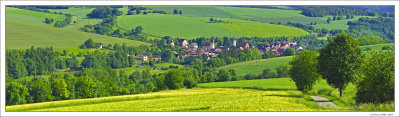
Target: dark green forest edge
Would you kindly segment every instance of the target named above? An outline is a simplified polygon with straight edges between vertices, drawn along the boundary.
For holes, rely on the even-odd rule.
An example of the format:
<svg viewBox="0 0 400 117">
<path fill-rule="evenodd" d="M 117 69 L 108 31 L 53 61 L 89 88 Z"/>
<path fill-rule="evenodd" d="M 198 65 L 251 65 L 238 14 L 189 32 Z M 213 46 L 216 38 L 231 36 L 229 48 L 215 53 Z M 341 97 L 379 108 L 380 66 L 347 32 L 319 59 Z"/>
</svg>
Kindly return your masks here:
<svg viewBox="0 0 400 117">
<path fill-rule="evenodd" d="M 145 93 L 166 90 L 172 90 L 184 88 L 194 88 L 200 83 L 291 77 L 296 84 L 298 90 L 306 92 L 311 90 L 316 81 L 322 78 L 341 93 L 349 83 L 357 84 L 357 93 L 355 99 L 357 104 L 370 103 L 376 104 L 387 103 L 393 103 L 394 97 L 394 54 L 393 46 L 389 44 L 394 42 L 394 14 L 390 12 L 373 11 L 360 8 L 333 6 L 292 6 L 291 9 L 300 10 L 303 15 L 309 17 L 321 17 L 329 16 L 324 23 L 328 24 L 338 20 L 352 19 L 356 16 L 365 16 L 353 21 L 349 21 L 345 24 L 349 26 L 347 30 L 335 29 L 318 29 L 313 26 L 320 22 L 303 23 L 297 22 L 267 22 L 271 24 L 283 25 L 300 28 L 311 34 L 305 36 L 283 37 L 200 37 L 192 39 L 173 38 L 169 36 L 157 37 L 161 39 L 147 39 L 148 36 L 155 36 L 142 32 L 147 28 L 143 26 L 133 27 L 129 30 L 117 26 L 117 16 L 126 15 L 169 14 L 180 15 L 185 14 L 185 10 L 176 9 L 172 11 L 155 10 L 142 6 L 129 6 L 126 13 L 117 9 L 123 6 L 116 6 L 110 7 L 98 6 L 91 12 L 87 14 L 88 17 L 102 19 L 100 23 L 92 25 L 86 25 L 78 30 L 80 31 L 146 42 L 152 44 L 148 46 L 142 45 L 138 47 L 128 46 L 124 44 L 104 45 L 89 38 L 76 49 L 81 49 L 78 53 L 70 49 L 53 49 L 53 47 L 34 47 L 23 49 L 9 49 L 6 53 L 6 105 L 14 105 L 61 100 L 91 98 Z M 265 68 L 262 74 L 237 75 L 233 69 L 218 69 L 218 67 L 235 63 L 249 61 L 273 58 L 283 56 L 293 56 L 293 60 L 288 64 L 281 65 L 276 68 Z M 55 21 L 50 18 L 44 18 L 43 22 L 58 28 L 62 28 L 75 23 L 73 15 L 60 12 L 51 12 L 46 9 L 67 9 L 73 6 L 14 6 L 17 8 L 55 14 L 61 14 L 67 17 L 62 21 Z M 228 23 L 215 17 L 210 17 L 210 23 Z M 377 44 L 388 44 L 377 49 L 368 46 Z M 131 72 L 124 71 L 126 68 L 138 68 Z M 257 7 L 264 9 L 280 9 L 273 7 Z M 321 40 L 320 37 L 327 37 L 327 40 Z M 162 72 L 151 72 L 158 70 Z"/>
</svg>

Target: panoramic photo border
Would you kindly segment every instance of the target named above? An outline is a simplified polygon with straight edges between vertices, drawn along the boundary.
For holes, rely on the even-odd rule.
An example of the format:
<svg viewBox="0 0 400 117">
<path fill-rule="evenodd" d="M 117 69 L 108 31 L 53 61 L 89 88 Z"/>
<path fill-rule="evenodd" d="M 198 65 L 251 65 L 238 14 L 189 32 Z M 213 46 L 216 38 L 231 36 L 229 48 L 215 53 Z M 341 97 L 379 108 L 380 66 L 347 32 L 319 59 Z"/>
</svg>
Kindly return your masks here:
<svg viewBox="0 0 400 117">
<path fill-rule="evenodd" d="M 1 116 L 77 116 L 116 116 L 114 115 L 123 116 L 319 116 L 323 115 L 336 116 L 399 116 L 400 109 L 399 108 L 399 68 L 399 44 L 396 40 L 399 40 L 399 10 L 400 6 L 398 1 L 232 1 L 228 2 L 224 1 L 79 1 L 81 2 L 73 1 L 1 1 L 1 52 L 1 74 L 1 86 L 0 95 L 1 101 L 0 110 Z M 5 42 L 5 6 L 9 5 L 391 5 L 395 6 L 395 65 L 395 112 L 196 112 L 198 113 L 190 112 L 6 112 L 5 109 Z"/>
</svg>

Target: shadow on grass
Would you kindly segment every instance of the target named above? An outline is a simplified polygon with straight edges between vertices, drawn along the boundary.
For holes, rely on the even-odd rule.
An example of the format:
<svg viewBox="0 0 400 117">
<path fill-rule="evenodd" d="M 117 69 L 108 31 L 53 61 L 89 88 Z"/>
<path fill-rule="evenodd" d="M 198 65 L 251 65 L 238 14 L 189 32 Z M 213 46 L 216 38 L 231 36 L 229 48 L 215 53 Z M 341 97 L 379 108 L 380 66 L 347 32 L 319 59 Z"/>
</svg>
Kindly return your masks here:
<svg viewBox="0 0 400 117">
<path fill-rule="evenodd" d="M 279 95 L 274 94 L 270 95 L 263 95 L 266 96 L 275 96 L 284 97 L 288 97 L 301 98 L 304 96 L 300 95 Z"/>
<path fill-rule="evenodd" d="M 211 106 L 207 106 L 205 107 L 201 107 L 189 108 L 177 110 L 173 110 L 176 111 L 195 111 L 208 110 L 210 107 L 211 109 Z"/>
</svg>

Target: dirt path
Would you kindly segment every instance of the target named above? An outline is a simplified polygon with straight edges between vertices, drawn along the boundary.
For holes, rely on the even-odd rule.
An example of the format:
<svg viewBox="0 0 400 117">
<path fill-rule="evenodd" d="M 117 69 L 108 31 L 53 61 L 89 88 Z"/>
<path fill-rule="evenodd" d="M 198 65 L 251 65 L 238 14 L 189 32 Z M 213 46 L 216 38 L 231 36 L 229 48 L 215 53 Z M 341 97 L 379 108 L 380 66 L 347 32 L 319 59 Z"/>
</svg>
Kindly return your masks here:
<svg viewBox="0 0 400 117">
<path fill-rule="evenodd" d="M 340 107 L 333 103 L 329 100 L 326 98 L 319 96 L 310 96 L 312 97 L 314 101 L 316 101 L 318 105 L 322 107 L 327 108 L 339 109 Z"/>
</svg>

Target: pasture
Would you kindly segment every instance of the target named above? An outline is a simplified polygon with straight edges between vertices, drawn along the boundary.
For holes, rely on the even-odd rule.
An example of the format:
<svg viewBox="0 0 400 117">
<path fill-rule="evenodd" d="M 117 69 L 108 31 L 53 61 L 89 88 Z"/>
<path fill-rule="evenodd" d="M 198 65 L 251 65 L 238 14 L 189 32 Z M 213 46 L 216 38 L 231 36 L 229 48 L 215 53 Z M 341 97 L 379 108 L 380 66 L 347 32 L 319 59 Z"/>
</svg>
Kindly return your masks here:
<svg viewBox="0 0 400 117">
<path fill-rule="evenodd" d="M 77 22 L 76 24 L 72 24 L 65 27 L 63 28 L 77 30 L 85 25 L 94 25 L 102 21 L 101 19 L 90 18 L 85 15 L 89 13 L 96 8 L 79 7 L 71 7 L 68 9 L 48 9 L 49 11 L 54 12 L 62 12 L 64 14 L 70 14 L 77 17 Z"/>
<path fill-rule="evenodd" d="M 348 30 L 349 25 L 348 27 L 347 22 L 349 21 L 355 21 L 362 17 L 366 17 L 364 16 L 354 16 L 354 18 L 352 19 L 344 19 L 340 20 L 330 21 L 330 23 L 326 23 L 326 21 L 328 18 L 329 17 L 332 19 L 334 18 L 331 16 L 325 16 L 326 17 L 321 17 L 321 20 L 325 20 L 325 22 L 323 23 L 318 23 L 315 25 L 313 26 L 317 29 L 322 29 L 324 28 L 330 30 L 335 29 Z"/>
<path fill-rule="evenodd" d="M 179 15 L 161 14 L 148 14 L 146 15 L 133 15 L 123 16 L 118 19 L 118 26 L 127 29 L 131 29 L 137 26 L 143 26 L 145 33 L 154 35 L 162 37 L 163 36 L 168 36 L 184 38 L 188 38 L 188 39 L 200 37 L 209 37 L 213 36 L 222 37 L 226 36 L 229 37 L 262 37 L 285 36 L 289 37 L 294 36 L 308 35 L 308 32 L 298 28 L 280 25 L 241 20 L 225 18 L 220 18 L 224 21 L 228 21 L 228 23 L 208 23 L 209 18 L 193 17 L 188 17 Z"/>
<path fill-rule="evenodd" d="M 243 76 L 249 73 L 260 74 L 261 74 L 264 69 L 269 68 L 273 71 L 277 72 L 276 71 L 275 68 L 283 64 L 287 64 L 292 60 L 292 56 L 286 56 L 284 57 L 280 57 L 265 59 L 249 61 L 231 64 L 219 67 L 218 69 L 233 69 L 235 70 L 237 75 L 239 76 Z"/>
<path fill-rule="evenodd" d="M 382 50 L 382 47 L 387 46 L 389 46 L 394 47 L 394 43 L 384 43 L 386 44 L 381 44 L 371 45 L 359 46 L 364 49 L 365 48 L 371 48 L 371 50 Z"/>
<path fill-rule="evenodd" d="M 297 89 L 294 82 L 289 79 L 291 78 L 275 78 L 271 79 L 264 79 L 248 80 L 234 81 L 224 82 L 220 82 L 208 83 L 198 84 L 198 87 L 207 88 L 242 88 L 249 89 L 268 90 L 297 90 Z"/>
<path fill-rule="evenodd" d="M 145 6 L 155 10 L 162 10 L 168 13 L 173 13 L 174 8 L 175 9 L 180 10 L 184 13 L 182 15 L 186 16 L 195 17 L 217 17 L 232 18 L 237 17 L 227 12 L 223 11 L 219 9 L 215 6 Z"/>
<path fill-rule="evenodd" d="M 149 45 L 148 43 L 132 40 L 118 38 L 95 34 L 65 29 L 46 26 L 13 21 L 6 21 L 6 26 L 7 24 L 6 31 L 6 49 L 24 49 L 28 48 L 32 46 L 37 47 L 47 47 L 51 46 L 54 48 L 77 48 L 85 41 L 89 38 L 92 38 L 96 42 L 100 42 L 106 45 L 108 44 L 112 44 L 116 43 L 121 44 L 125 43 L 129 46 Z"/>
<path fill-rule="evenodd" d="M 265 23 L 253 22 L 235 22 L 233 23 L 220 23 L 216 24 L 231 31 L 244 36 L 247 37 L 255 37 L 253 36 L 260 37 L 266 37 L 281 36 L 290 37 L 297 36 L 301 36 L 308 35 L 309 33 L 299 28 L 292 27 L 281 25 L 269 24 Z"/>
<path fill-rule="evenodd" d="M 5 111 L 330 111 L 332 110 L 310 107 L 305 104 L 298 102 L 302 93 L 298 91 L 264 91 L 248 89 L 215 88 L 209 88 L 205 89 L 201 88 L 192 89 L 170 90 L 158 92 L 153 92 L 146 94 L 131 95 L 107 97 L 96 98 L 59 101 L 30 104 L 7 106 Z"/>
<path fill-rule="evenodd" d="M 185 38 L 189 38 L 206 37 L 217 36 L 221 37 L 225 36 L 232 37 L 242 36 L 231 31 L 225 29 L 214 24 L 201 21 L 195 18 L 188 17 L 179 15 L 157 14 L 148 14 L 146 15 L 131 15 L 123 16 L 118 19 L 118 26 L 129 30 L 134 28 L 138 26 L 143 26 L 144 30 L 142 30 L 146 33 L 162 37 L 163 36 L 167 36 Z"/>
<path fill-rule="evenodd" d="M 65 17 L 64 15 L 48 13 L 34 11 L 21 9 L 16 8 L 12 7 L 6 7 L 6 21 L 15 21 L 28 23 L 32 24 L 43 25 L 49 25 L 45 23 L 44 22 L 45 18 L 50 18 L 54 19 L 54 22 L 59 21 L 61 21 L 65 19 Z"/>
</svg>

